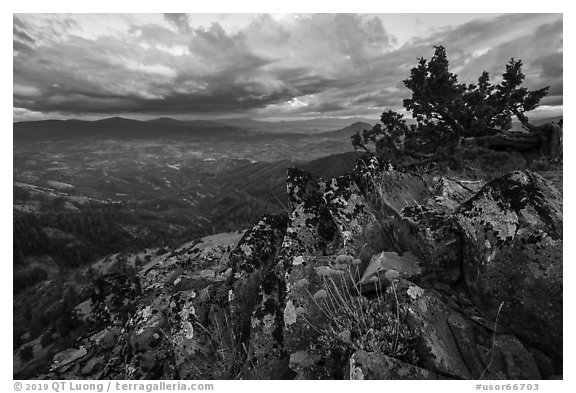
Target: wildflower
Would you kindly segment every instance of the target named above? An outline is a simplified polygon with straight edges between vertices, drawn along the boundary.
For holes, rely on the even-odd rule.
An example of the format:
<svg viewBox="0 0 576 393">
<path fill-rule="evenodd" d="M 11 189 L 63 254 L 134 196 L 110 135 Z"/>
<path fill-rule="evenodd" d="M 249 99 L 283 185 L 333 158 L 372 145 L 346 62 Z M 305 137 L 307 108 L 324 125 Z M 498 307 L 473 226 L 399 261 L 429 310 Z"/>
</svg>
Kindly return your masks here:
<svg viewBox="0 0 576 393">
<path fill-rule="evenodd" d="M 326 290 L 322 289 L 318 291 L 314 294 L 314 299 L 317 300 L 323 299 L 327 298 L 328 294 Z"/>
</svg>

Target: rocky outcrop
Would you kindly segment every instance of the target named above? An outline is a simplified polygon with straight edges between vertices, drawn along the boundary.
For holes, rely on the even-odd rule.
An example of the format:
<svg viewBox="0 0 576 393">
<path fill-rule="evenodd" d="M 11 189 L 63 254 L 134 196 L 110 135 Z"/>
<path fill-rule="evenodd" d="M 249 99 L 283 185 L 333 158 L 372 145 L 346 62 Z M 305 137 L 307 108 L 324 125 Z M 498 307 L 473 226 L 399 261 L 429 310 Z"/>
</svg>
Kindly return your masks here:
<svg viewBox="0 0 576 393">
<path fill-rule="evenodd" d="M 469 180 L 455 179 L 443 176 L 436 180 L 436 184 L 433 186 L 432 195 L 427 201 L 428 206 L 436 210 L 440 210 L 446 213 L 451 213 L 457 209 L 460 205 L 469 199 L 479 191 L 484 186 L 485 182 L 477 180 Z"/>
<path fill-rule="evenodd" d="M 101 277 L 96 280 L 92 294 L 91 300 L 92 306 L 92 317 L 95 324 L 105 326 L 109 324 L 114 324 L 121 325 L 125 323 L 130 314 L 134 312 L 136 305 L 135 300 L 141 293 L 140 281 L 134 277 L 128 276 L 124 274 L 113 274 Z"/>
<path fill-rule="evenodd" d="M 275 258 L 282 243 L 287 226 L 286 216 L 265 216 L 252 228 L 246 232 L 231 254 L 230 261 L 232 273 L 229 279 L 229 302 L 232 326 L 238 330 L 234 333 L 237 345 L 248 345 L 252 312 L 256 304 L 258 295 L 263 279 L 274 267 Z"/>
<path fill-rule="evenodd" d="M 539 176 L 529 172 L 514 172 L 486 183 L 443 176 L 425 179 L 407 170 L 380 164 L 376 159 L 363 158 L 352 173 L 328 181 L 296 169 L 287 170 L 290 216 L 263 216 L 251 229 L 220 244 L 202 242 L 152 261 L 135 277 L 108 277 L 98 281 L 93 303 L 94 332 L 80 339 L 75 347 L 58 355 L 47 378 L 65 379 L 80 375 L 91 378 L 154 379 L 233 379 L 530 379 L 551 378 L 562 372 L 562 196 Z"/>
<path fill-rule="evenodd" d="M 558 191 L 537 174 L 524 171 L 516 171 L 488 183 L 473 197 L 459 207 L 454 216 L 464 237 L 464 249 L 463 264 L 466 282 L 475 303 L 495 319 L 500 309 L 500 318 L 520 337 L 554 358 L 562 358 L 562 293 L 563 289 L 562 260 L 562 197 Z"/>
<path fill-rule="evenodd" d="M 403 251 L 411 251 L 420 261 L 424 276 L 432 277 L 436 280 L 452 284 L 460 280 L 462 274 L 461 267 L 461 257 L 462 247 L 461 236 L 458 229 L 454 224 L 452 216 L 443 210 L 436 209 L 428 205 L 410 205 L 402 209 L 399 217 L 388 224 L 389 232 L 393 233 L 397 245 Z"/>
</svg>

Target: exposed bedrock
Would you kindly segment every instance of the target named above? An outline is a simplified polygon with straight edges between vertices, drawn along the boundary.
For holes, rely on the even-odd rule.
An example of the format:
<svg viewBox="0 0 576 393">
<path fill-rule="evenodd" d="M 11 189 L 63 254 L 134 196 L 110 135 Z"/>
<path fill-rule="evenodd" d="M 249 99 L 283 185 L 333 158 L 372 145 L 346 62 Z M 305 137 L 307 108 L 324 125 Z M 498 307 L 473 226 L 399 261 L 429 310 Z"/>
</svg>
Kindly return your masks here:
<svg viewBox="0 0 576 393">
<path fill-rule="evenodd" d="M 562 195 L 542 177 L 529 171 L 515 171 L 487 182 L 430 174 L 419 174 L 369 158 L 359 160 L 353 173 L 326 180 L 295 168 L 287 170 L 288 216 L 266 215 L 244 233 L 226 237 L 222 244 L 202 240 L 174 254 L 159 256 L 134 276 L 105 276 L 96 281 L 88 320 L 94 329 L 56 357 L 47 378 L 188 379 L 523 379 L 557 378 L 562 372 Z"/>
<path fill-rule="evenodd" d="M 454 215 L 463 236 L 463 266 L 466 282 L 475 304 L 495 318 L 500 308 L 500 320 L 510 327 L 515 334 L 543 352 L 559 360 L 562 356 L 562 304 L 563 280 L 562 257 L 562 196 L 556 189 L 537 174 L 526 171 L 515 171 L 488 183 L 474 196 L 459 207 Z"/>
</svg>

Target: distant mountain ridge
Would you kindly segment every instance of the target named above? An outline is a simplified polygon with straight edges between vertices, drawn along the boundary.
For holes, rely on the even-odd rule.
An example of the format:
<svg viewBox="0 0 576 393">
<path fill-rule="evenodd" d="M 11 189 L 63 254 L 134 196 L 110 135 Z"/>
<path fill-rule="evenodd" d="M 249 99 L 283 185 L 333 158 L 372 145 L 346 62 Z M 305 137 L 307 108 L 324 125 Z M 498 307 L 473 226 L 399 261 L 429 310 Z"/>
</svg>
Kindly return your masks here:
<svg viewBox="0 0 576 393">
<path fill-rule="evenodd" d="M 49 138 L 62 139 L 93 136 L 107 138 L 153 138 L 171 136 L 208 137 L 217 135 L 240 136 L 250 131 L 240 128 L 200 120 L 196 121 L 182 121 L 166 118 L 161 118 L 148 121 L 144 121 L 115 117 L 93 121 L 75 120 L 54 120 L 18 122 L 13 124 L 13 134 L 15 140 L 21 140 L 41 138 Z"/>
<path fill-rule="evenodd" d="M 364 130 L 373 128 L 371 124 L 364 122 L 356 122 L 341 129 L 333 131 L 329 131 L 318 134 L 322 136 L 343 137 L 348 137 L 353 134 L 357 132 L 361 132 Z"/>
<path fill-rule="evenodd" d="M 351 122 L 359 119 L 338 119 L 334 118 L 290 121 L 272 122 L 256 120 L 246 118 L 205 120 L 179 120 L 167 117 L 161 117 L 150 120 L 137 120 L 118 117 L 113 117 L 91 121 L 71 119 L 67 120 L 50 120 L 13 122 L 13 134 L 15 139 L 20 140 L 40 138 L 70 138 L 92 136 L 111 138 L 127 138 L 179 136 L 201 137 L 220 136 L 245 136 L 259 134 L 321 134 L 328 137 L 327 132 L 336 129 L 342 133 L 348 132 L 343 130 L 353 126 Z M 357 121 L 353 124 L 362 124 L 371 127 L 368 123 Z"/>
</svg>

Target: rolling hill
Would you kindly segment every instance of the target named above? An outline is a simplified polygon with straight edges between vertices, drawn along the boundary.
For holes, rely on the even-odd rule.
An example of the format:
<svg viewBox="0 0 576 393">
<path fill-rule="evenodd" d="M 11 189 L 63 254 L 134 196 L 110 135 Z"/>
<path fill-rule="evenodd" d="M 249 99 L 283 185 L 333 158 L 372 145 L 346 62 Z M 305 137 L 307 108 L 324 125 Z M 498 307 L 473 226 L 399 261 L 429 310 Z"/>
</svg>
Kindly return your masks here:
<svg viewBox="0 0 576 393">
<path fill-rule="evenodd" d="M 142 121 L 116 117 L 93 121 L 73 120 L 55 120 L 18 122 L 13 124 L 13 135 L 15 141 L 33 141 L 41 139 L 48 139 L 63 140 L 83 138 L 104 139 L 143 139 L 173 137 L 183 138 L 201 138 L 246 137 L 250 132 L 242 128 L 205 121 L 180 121 L 168 118 L 161 118 L 149 121 Z"/>
</svg>

